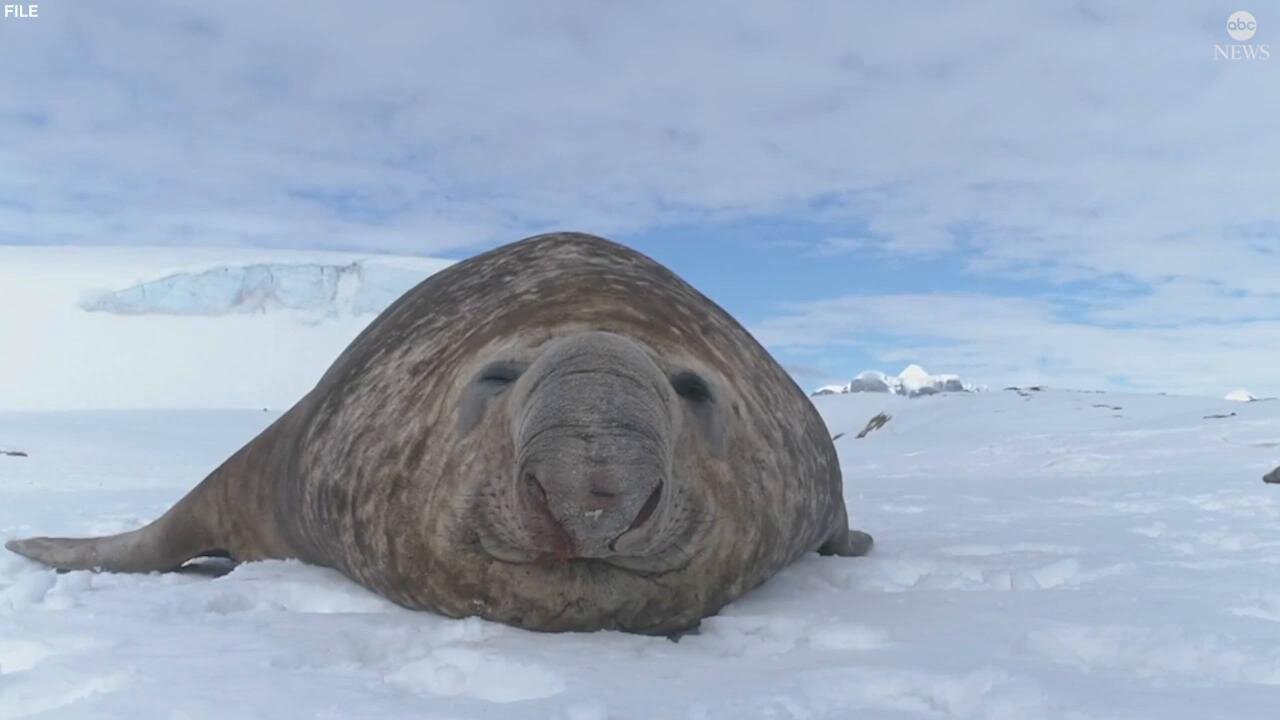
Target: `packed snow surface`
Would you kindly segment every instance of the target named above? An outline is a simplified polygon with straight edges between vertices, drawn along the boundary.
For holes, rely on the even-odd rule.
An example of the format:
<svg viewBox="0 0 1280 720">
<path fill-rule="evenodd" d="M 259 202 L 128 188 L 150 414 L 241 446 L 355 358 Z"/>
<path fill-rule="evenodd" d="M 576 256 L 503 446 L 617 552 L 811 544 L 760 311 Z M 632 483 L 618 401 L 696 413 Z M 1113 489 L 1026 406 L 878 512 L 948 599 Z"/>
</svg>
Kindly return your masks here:
<svg viewBox="0 0 1280 720">
<path fill-rule="evenodd" d="M 1280 698 L 1280 488 L 1260 481 L 1280 460 L 1280 403 L 1235 404 L 1221 399 L 1046 391 L 904 396 L 863 393 L 816 398 L 837 444 L 854 522 L 878 538 L 873 555 L 859 559 L 807 557 L 703 623 L 701 634 L 670 640 L 612 633 L 549 635 L 397 608 L 329 570 L 291 562 L 249 563 L 216 580 L 188 574 L 123 575 L 55 572 L 0 551 L 0 720 L 23 718 L 610 718 L 864 718 L 1137 719 L 1274 718 Z M 161 513 L 227 455 L 278 416 L 274 411 L 146 411 L 0 414 L 0 449 L 26 451 L 28 457 L 0 455 L 0 540 L 37 533 L 109 533 L 136 527 Z M 852 436 L 880 411 L 893 419 L 863 440 Z"/>
<path fill-rule="evenodd" d="M 871 370 L 861 372 L 849 383 L 841 385 L 829 385 L 821 387 L 812 394 L 819 396 L 824 395 L 870 392 L 875 393 L 887 393 L 912 397 L 917 397 L 946 392 L 971 392 L 977 390 L 976 386 L 963 383 L 957 375 L 951 374 L 931 375 L 919 365 L 911 364 L 895 376 Z"/>
</svg>

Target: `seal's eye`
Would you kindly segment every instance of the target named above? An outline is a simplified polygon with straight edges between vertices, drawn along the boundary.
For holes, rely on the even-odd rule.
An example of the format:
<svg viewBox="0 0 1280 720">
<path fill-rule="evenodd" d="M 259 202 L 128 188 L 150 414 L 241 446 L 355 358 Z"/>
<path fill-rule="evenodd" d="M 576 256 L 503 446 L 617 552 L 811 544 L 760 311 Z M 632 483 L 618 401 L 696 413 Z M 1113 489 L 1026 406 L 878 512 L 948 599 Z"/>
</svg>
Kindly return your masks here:
<svg viewBox="0 0 1280 720">
<path fill-rule="evenodd" d="M 711 402 L 713 398 L 709 387 L 705 380 L 698 375 L 690 371 L 681 371 L 671 377 L 671 383 L 677 394 L 683 398 L 692 402 L 701 403 Z"/>
<path fill-rule="evenodd" d="M 486 366 L 477 376 L 475 382 L 484 389 L 494 392 L 500 392 L 516 381 L 524 371 L 524 365 L 515 362 L 499 361 Z"/>
<path fill-rule="evenodd" d="M 486 406 L 505 392 L 519 378 L 526 368 L 528 364 L 512 361 L 498 361 L 489 364 L 473 377 L 462 393 L 458 410 L 459 429 L 461 433 L 466 434 L 480 422 L 484 415 Z"/>
</svg>

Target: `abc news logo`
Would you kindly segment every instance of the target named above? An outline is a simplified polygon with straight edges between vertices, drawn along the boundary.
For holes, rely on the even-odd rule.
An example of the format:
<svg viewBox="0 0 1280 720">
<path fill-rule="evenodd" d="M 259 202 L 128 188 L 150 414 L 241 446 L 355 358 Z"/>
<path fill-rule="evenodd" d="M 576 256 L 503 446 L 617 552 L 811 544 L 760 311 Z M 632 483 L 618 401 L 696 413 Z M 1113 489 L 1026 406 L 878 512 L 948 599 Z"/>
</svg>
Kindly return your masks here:
<svg viewBox="0 0 1280 720">
<path fill-rule="evenodd" d="M 1236 11 L 1230 15 L 1227 21 L 1227 32 L 1230 38 L 1237 42 L 1224 45 L 1220 44 L 1214 44 L 1214 60 L 1270 60 L 1270 49 L 1268 44 L 1247 44 L 1255 35 L 1258 29 L 1256 18 L 1248 11 Z"/>
</svg>

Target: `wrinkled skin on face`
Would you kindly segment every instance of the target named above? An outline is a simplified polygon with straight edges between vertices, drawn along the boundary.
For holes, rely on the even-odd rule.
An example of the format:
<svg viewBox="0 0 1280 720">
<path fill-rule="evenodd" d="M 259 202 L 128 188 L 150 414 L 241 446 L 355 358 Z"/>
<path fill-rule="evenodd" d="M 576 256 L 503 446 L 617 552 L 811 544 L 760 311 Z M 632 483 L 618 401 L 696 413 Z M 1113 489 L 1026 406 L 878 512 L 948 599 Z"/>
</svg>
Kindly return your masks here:
<svg viewBox="0 0 1280 720">
<path fill-rule="evenodd" d="M 624 247 L 587 235 L 564 233 L 531 238 L 467 260 L 429 278 L 384 311 L 339 357 L 311 393 L 231 458 L 160 519 L 140 531 L 94 539 L 37 538 L 9 543 L 12 550 L 57 567 L 142 571 L 170 569 L 199 554 L 224 554 L 238 560 L 291 557 L 338 569 L 356 582 L 404 606 L 460 617 L 475 615 L 530 629 L 549 631 L 613 629 L 659 634 L 685 631 L 807 552 L 858 556 L 870 548 L 870 536 L 849 530 L 838 463 L 829 433 L 808 398 L 758 343 L 724 311 L 659 264 Z"/>
<path fill-rule="evenodd" d="M 563 562 L 595 558 L 617 567 L 650 572 L 669 570 L 688 561 L 682 548 L 690 545 L 705 507 L 688 480 L 699 478 L 698 468 L 674 456 L 682 432 L 719 435 L 721 421 L 705 381 L 687 369 L 662 369 L 652 351 L 614 333 L 584 332 L 554 340 L 517 360 L 500 360 L 487 366 L 471 384 L 469 403 L 502 405 L 495 413 L 511 419 L 512 472 L 492 489 L 492 496 L 504 499 L 479 507 L 479 540 L 488 553 L 507 562 Z"/>
</svg>

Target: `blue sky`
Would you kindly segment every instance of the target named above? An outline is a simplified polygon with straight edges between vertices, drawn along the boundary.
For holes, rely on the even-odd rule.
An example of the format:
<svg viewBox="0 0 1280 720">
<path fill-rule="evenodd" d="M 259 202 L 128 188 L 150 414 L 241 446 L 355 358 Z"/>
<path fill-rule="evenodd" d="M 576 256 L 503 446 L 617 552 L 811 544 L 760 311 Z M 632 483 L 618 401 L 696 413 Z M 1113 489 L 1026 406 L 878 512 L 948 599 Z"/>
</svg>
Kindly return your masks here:
<svg viewBox="0 0 1280 720">
<path fill-rule="evenodd" d="M 1037 382 L 1076 387 L 1221 394 L 1237 386 L 1280 395 L 1280 93 L 1280 59 L 1216 61 L 1231 11 L 1249 9 L 1259 23 L 1253 46 L 1280 38 L 1280 3 L 1069 3 L 445 2 L 169 3 L 124 1 L 110 3 L 40 2 L 40 18 L 0 22 L 7 71 L 0 74 L 0 243 L 244 245 L 350 249 L 459 257 L 536 232 L 564 228 L 587 230 L 628 243 L 670 265 L 741 318 L 809 386 L 847 377 L 867 367 L 895 371 L 910 361 L 990 385 Z"/>
</svg>

